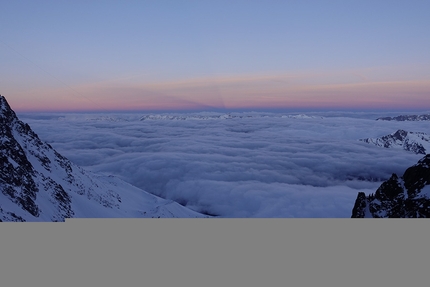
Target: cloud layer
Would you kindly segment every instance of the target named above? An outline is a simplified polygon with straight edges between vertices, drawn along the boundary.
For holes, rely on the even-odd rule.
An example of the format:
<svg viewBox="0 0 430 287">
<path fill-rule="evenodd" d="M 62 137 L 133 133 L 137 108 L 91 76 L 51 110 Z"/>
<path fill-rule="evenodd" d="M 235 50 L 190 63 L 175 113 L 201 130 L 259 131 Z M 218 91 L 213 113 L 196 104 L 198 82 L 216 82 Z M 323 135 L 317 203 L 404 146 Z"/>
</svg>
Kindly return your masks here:
<svg viewBox="0 0 430 287">
<path fill-rule="evenodd" d="M 426 131 L 428 122 L 392 122 L 376 121 L 374 116 L 354 114 L 350 117 L 325 114 L 325 118 L 291 118 L 281 114 L 259 113 L 243 113 L 232 119 L 221 119 L 217 113 L 200 113 L 187 120 L 140 120 L 143 114 L 23 114 L 20 118 L 31 126 L 41 139 L 45 140 L 61 153 L 77 164 L 93 171 L 114 174 L 134 185 L 162 197 L 175 200 L 198 211 L 225 217 L 349 217 L 358 191 L 374 192 L 378 186 L 394 172 L 401 174 L 405 168 L 418 160 L 420 156 L 412 153 L 381 148 L 357 140 L 361 138 L 382 136 L 401 128 L 410 131 Z"/>
</svg>

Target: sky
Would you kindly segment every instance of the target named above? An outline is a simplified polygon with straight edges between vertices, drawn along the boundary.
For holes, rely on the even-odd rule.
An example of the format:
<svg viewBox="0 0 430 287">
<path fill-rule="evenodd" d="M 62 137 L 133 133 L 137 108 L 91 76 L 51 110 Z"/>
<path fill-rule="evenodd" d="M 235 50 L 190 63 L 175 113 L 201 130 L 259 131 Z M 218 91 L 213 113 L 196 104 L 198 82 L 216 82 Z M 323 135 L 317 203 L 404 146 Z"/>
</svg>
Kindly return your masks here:
<svg viewBox="0 0 430 287">
<path fill-rule="evenodd" d="M 305 108 L 314 109 L 430 109 L 430 16 L 430 1 L 252 1 L 163 1 L 16 1 L 0 0 L 0 94 L 6 97 L 15 111 L 69 111 L 156 110 L 283 109 Z"/>
</svg>

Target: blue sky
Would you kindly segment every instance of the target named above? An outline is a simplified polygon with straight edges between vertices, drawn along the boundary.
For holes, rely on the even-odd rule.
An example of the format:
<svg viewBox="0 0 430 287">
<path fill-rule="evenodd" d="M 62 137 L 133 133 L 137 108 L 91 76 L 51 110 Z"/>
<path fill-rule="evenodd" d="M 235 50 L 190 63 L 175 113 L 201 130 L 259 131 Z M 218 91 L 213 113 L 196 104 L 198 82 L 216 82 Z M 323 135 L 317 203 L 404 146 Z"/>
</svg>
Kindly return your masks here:
<svg viewBox="0 0 430 287">
<path fill-rule="evenodd" d="M 0 91 L 18 110 L 145 109 L 265 108 L 275 107 L 368 108 L 430 108 L 430 16 L 430 1 L 10 1 L 0 0 L 0 32 L 2 36 L 0 40 Z"/>
</svg>

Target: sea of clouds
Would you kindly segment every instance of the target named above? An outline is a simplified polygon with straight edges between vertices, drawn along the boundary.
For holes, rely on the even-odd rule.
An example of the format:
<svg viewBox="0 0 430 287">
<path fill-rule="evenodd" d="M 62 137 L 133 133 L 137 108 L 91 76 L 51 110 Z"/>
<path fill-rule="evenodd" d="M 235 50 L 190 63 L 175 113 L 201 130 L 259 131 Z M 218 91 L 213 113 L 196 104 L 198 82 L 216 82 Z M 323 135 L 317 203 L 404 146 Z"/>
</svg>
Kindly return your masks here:
<svg viewBox="0 0 430 287">
<path fill-rule="evenodd" d="M 399 129 L 418 132 L 428 132 L 429 122 L 375 121 L 377 117 L 387 115 L 348 113 L 311 113 L 306 115 L 254 112 L 232 113 L 155 114 L 141 113 L 70 113 L 58 114 L 48 113 L 18 114 L 19 118 L 30 125 L 40 138 L 50 144 L 63 155 L 88 170 L 115 175 L 136 186 L 161 197 L 174 200 L 194 210 L 222 217 L 331 217 L 350 217 L 357 193 L 363 190 L 366 194 L 375 192 L 383 180 L 388 179 L 392 173 L 402 174 L 406 168 L 416 163 L 422 156 L 407 151 L 382 148 L 359 141 L 363 138 L 378 137 L 392 133 Z"/>
</svg>

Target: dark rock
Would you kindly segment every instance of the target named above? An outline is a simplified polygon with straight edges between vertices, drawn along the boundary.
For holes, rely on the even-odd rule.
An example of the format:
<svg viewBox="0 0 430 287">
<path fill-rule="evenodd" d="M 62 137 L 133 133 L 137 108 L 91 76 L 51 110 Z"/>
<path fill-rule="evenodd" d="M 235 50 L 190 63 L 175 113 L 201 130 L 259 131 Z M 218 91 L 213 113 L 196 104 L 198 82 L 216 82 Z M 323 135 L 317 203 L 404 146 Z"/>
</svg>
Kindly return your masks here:
<svg viewBox="0 0 430 287">
<path fill-rule="evenodd" d="M 57 210 L 57 215 L 51 220 L 62 220 L 73 215 L 70 204 L 71 202 L 69 195 L 65 192 L 61 185 L 57 183 L 52 179 L 43 175 L 35 168 L 34 164 L 38 164 L 42 168 L 49 172 L 52 168 L 51 161 L 47 155 L 53 150 L 52 148 L 40 140 L 38 136 L 32 131 L 29 125 L 20 121 L 3 96 L 0 96 L 0 191 L 14 203 L 34 217 L 40 217 L 41 210 L 37 203 L 37 199 L 41 191 L 50 194 L 50 200 Z M 18 216 L 14 213 L 1 209 L 0 215 L 5 220 L 24 221 L 22 217 Z M 57 161 L 68 161 L 61 157 L 57 155 Z M 30 162 L 29 157 L 33 157 L 33 163 Z M 63 165 L 68 166 L 65 162 Z"/>
<path fill-rule="evenodd" d="M 377 218 L 430 218 L 430 154 L 427 154 L 415 165 L 408 168 L 400 179 L 395 173 L 377 189 L 374 195 L 365 196 L 364 192 L 359 192 L 352 212 L 352 218 L 372 217 Z"/>
<path fill-rule="evenodd" d="M 367 204 L 367 200 L 366 196 L 364 192 L 359 192 L 353 208 L 352 214 L 352 218 L 364 218 L 365 216 L 365 211 Z"/>
</svg>

